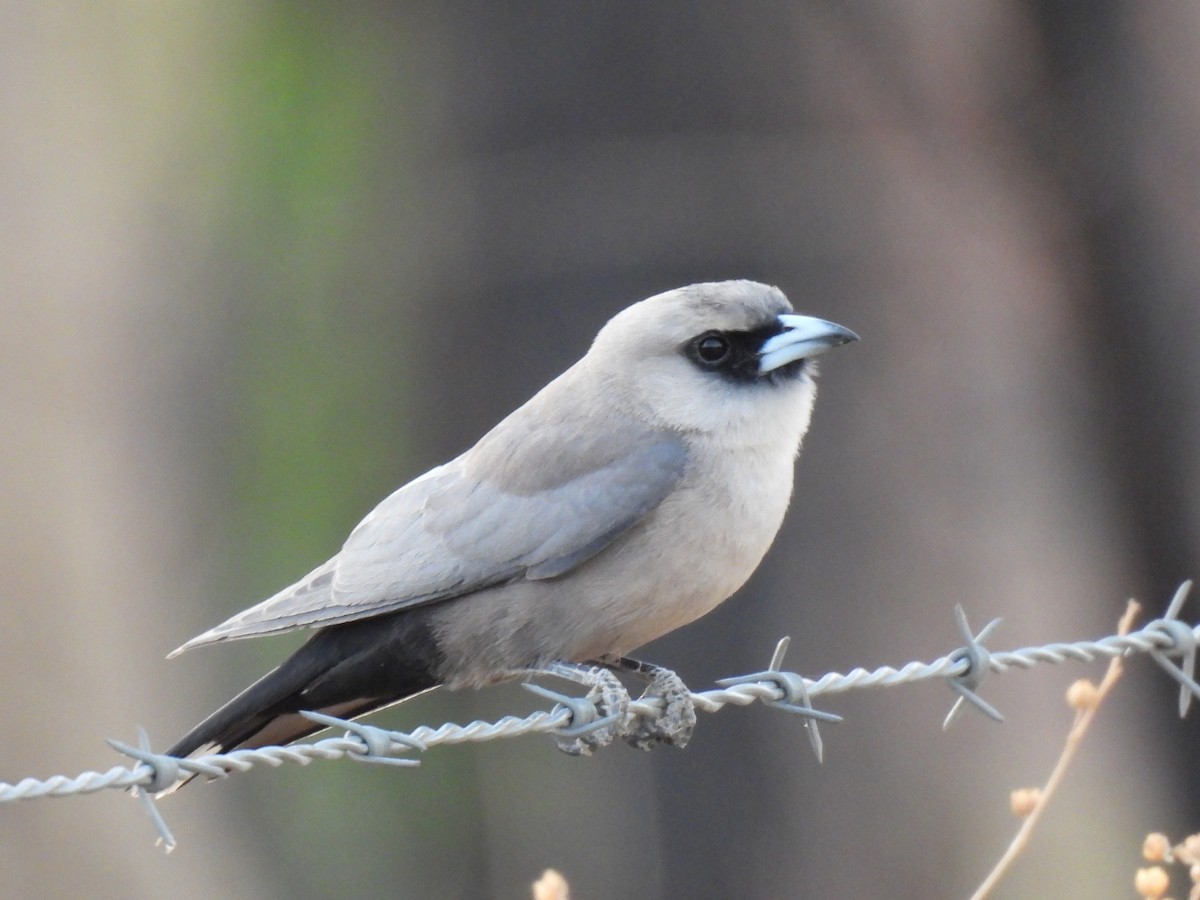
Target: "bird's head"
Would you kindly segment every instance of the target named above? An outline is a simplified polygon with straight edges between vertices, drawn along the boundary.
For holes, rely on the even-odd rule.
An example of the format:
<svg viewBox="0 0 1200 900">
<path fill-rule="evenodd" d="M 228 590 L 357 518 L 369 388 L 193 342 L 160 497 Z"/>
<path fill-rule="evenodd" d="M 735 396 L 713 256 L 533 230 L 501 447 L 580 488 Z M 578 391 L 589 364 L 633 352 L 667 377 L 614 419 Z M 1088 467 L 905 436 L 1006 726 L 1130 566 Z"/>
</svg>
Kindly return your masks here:
<svg viewBox="0 0 1200 900">
<path fill-rule="evenodd" d="M 751 439 L 757 433 L 778 433 L 798 441 L 806 429 L 815 393 L 813 357 L 858 338 L 852 331 L 831 322 L 796 314 L 780 289 L 748 280 L 697 284 L 662 293 L 628 307 L 604 325 L 588 354 L 588 364 L 598 369 L 606 385 L 635 404 L 641 413 L 658 424 L 688 432 L 710 433 L 743 431 Z"/>
</svg>

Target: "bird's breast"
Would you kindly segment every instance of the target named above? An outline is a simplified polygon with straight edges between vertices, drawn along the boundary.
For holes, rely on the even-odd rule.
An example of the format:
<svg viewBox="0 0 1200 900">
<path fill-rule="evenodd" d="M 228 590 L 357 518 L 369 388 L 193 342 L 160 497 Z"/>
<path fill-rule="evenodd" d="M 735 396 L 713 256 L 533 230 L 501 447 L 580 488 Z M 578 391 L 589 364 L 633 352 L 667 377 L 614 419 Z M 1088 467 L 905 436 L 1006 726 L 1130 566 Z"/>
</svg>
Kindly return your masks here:
<svg viewBox="0 0 1200 900">
<path fill-rule="evenodd" d="M 741 454 L 712 460 L 698 459 L 679 488 L 638 526 L 630 530 L 611 551 L 598 558 L 588 580 L 610 585 L 603 614 L 604 626 L 596 629 L 594 639 L 574 654 L 582 659 L 603 654 L 624 654 L 702 616 L 736 592 L 756 569 L 778 532 L 791 497 L 794 453 L 748 450 Z"/>
</svg>

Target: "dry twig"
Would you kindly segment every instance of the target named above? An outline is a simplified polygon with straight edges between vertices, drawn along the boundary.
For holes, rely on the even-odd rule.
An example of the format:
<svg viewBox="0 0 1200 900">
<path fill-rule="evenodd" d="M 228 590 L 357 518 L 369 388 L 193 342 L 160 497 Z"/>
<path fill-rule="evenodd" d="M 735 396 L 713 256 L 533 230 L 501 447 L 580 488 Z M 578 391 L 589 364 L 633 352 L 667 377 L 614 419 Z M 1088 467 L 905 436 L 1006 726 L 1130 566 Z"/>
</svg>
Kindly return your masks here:
<svg viewBox="0 0 1200 900">
<path fill-rule="evenodd" d="M 1032 806 L 1006 851 L 972 896 L 970 900 L 984 900 L 998 884 L 1016 859 L 1028 844 L 1032 834 L 1062 780 L 1102 702 L 1118 680 L 1123 669 L 1121 656 L 1114 656 L 1109 663 L 1104 678 L 1087 700 L 1078 705 L 1075 720 L 1069 732 L 1062 752 L 1047 782 L 1033 798 Z M 1130 600 L 1118 626 L 1118 635 L 1127 635 L 1141 607 L 1135 600 Z"/>
</svg>

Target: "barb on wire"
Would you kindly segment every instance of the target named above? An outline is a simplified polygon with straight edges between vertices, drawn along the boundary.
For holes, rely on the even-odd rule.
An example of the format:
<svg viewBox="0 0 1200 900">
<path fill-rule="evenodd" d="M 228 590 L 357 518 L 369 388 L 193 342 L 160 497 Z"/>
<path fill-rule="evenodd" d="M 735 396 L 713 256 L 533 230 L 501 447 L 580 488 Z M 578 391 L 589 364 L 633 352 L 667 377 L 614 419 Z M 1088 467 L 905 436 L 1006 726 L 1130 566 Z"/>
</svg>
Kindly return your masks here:
<svg viewBox="0 0 1200 900">
<path fill-rule="evenodd" d="M 818 761 L 824 752 L 817 721 L 840 721 L 840 717 L 813 708 L 812 700 L 822 695 L 941 679 L 959 694 L 945 724 L 949 725 L 965 701 L 995 720 L 1003 717 L 976 693 L 985 675 L 1006 673 L 1011 668 L 1029 669 L 1040 663 L 1085 662 L 1146 653 L 1180 684 L 1179 715 L 1186 715 L 1193 697 L 1200 696 L 1195 670 L 1200 628 L 1178 618 L 1192 584 L 1189 580 L 1178 588 L 1163 617 L 1136 631 L 1093 640 L 1051 644 L 1008 651 L 990 651 L 983 644 L 998 623 L 996 619 L 974 635 L 960 607 L 955 618 L 967 645 L 929 663 L 911 662 L 898 669 L 886 666 L 870 670 L 859 668 L 811 679 L 781 669 L 789 639 L 781 639 L 766 671 L 722 680 L 718 689 L 690 693 L 695 710 L 713 713 L 728 705 L 746 706 L 756 702 L 802 715 Z M 536 711 L 524 717 L 507 716 L 495 722 L 474 721 L 466 725 L 421 726 L 409 732 L 392 731 L 316 713 L 303 713 L 316 723 L 344 730 L 344 735 L 286 747 L 263 747 L 181 759 L 153 753 L 143 731 L 138 748 L 110 740 L 111 747 L 136 761 L 132 767 L 114 767 L 105 772 L 86 772 L 74 777 L 26 778 L 14 783 L 0 782 L 0 803 L 51 796 L 69 796 L 102 790 L 135 788 L 168 851 L 175 841 L 153 802 L 153 797 L 197 775 L 218 779 L 261 763 L 274 766 L 290 763 L 305 765 L 317 759 L 348 759 L 399 766 L 419 764 L 409 753 L 421 753 L 437 745 L 487 741 L 536 733 L 580 735 L 614 724 L 612 714 L 604 715 L 592 697 L 571 697 L 530 684 L 529 690 L 554 703 L 553 709 Z M 657 718 L 665 708 L 661 697 L 645 697 L 629 703 L 626 715 L 633 720 Z"/>
<path fill-rule="evenodd" d="M 1180 585 L 1170 603 L 1164 616 L 1148 624 L 1145 630 L 1158 629 L 1171 641 L 1171 650 L 1153 649 L 1148 651 L 1151 658 L 1180 683 L 1179 712 L 1181 717 L 1186 716 L 1194 696 L 1200 695 L 1200 687 L 1194 678 L 1197 646 L 1197 630 L 1179 620 L 1178 616 L 1193 584 L 1190 580 Z M 1176 665 L 1169 659 L 1172 654 L 1180 657 L 1180 664 Z"/>
<path fill-rule="evenodd" d="M 961 710 L 964 701 L 969 702 L 994 721 L 1004 722 L 1002 714 L 979 696 L 977 690 L 990 668 L 990 654 L 983 645 L 983 641 L 999 626 L 1001 619 L 993 619 L 976 636 L 972 633 L 964 610 L 960 604 L 955 606 L 956 623 L 967 643 L 965 647 L 953 652 L 950 657 L 965 663 L 966 667 L 962 673 L 947 680 L 948 685 L 959 694 L 943 723 L 943 730 L 947 730 Z"/>
<path fill-rule="evenodd" d="M 843 721 L 842 717 L 814 709 L 805 679 L 796 673 L 782 671 L 781 666 L 791 638 L 785 637 L 778 642 L 767 670 L 753 674 L 723 679 L 716 682 L 723 687 L 748 687 L 760 685 L 763 692 L 758 698 L 768 705 L 804 716 L 811 745 L 818 762 L 823 762 L 823 742 L 817 725 L 817 721 L 838 722 Z M 775 700 L 770 693 L 776 689 L 782 696 Z"/>
</svg>

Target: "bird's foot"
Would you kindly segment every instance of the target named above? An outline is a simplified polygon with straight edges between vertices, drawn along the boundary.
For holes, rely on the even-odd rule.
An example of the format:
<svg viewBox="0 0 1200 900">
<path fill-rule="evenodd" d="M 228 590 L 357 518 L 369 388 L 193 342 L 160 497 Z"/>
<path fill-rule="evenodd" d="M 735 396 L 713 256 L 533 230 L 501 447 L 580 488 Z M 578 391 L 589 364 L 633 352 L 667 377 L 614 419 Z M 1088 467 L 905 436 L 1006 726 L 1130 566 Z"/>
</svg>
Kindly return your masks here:
<svg viewBox="0 0 1200 900">
<path fill-rule="evenodd" d="M 554 735 L 559 750 L 573 756 L 590 756 L 596 749 L 609 745 L 616 737 L 627 735 L 630 726 L 629 693 L 609 668 L 558 662 L 546 668 L 544 672 L 590 687 L 586 699 L 598 714 L 599 720 L 576 722 Z M 595 721 L 606 722 L 596 728 Z"/>
<path fill-rule="evenodd" d="M 654 719 L 643 718 L 622 736 L 633 747 L 644 750 L 650 750 L 664 744 L 683 749 L 690 741 L 696 722 L 696 713 L 689 689 L 676 673 L 666 668 L 632 659 L 621 657 L 601 661 L 608 667 L 634 675 L 648 682 L 648 686 L 638 700 L 661 700 L 664 710 Z"/>
<path fill-rule="evenodd" d="M 639 699 L 661 699 L 664 705 L 663 712 L 655 719 L 641 719 L 635 728 L 623 737 L 633 747 L 644 750 L 650 750 L 665 743 L 682 750 L 691 739 L 697 719 L 690 691 L 678 675 L 668 669 L 660 669 Z"/>
</svg>

